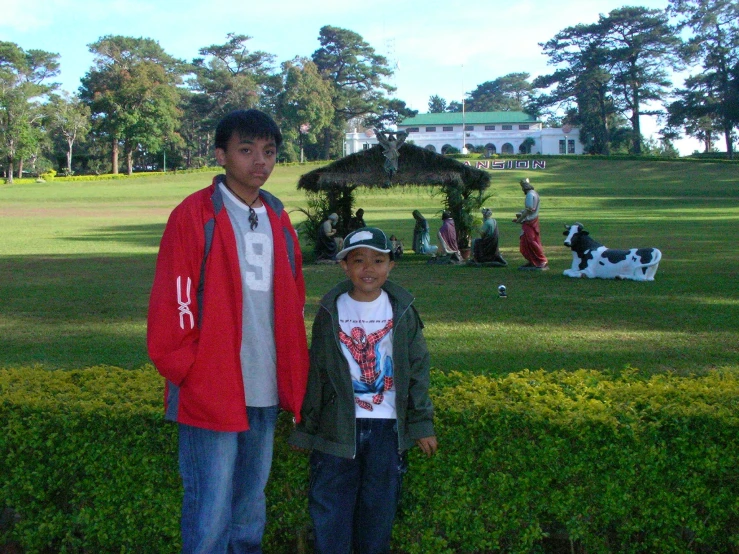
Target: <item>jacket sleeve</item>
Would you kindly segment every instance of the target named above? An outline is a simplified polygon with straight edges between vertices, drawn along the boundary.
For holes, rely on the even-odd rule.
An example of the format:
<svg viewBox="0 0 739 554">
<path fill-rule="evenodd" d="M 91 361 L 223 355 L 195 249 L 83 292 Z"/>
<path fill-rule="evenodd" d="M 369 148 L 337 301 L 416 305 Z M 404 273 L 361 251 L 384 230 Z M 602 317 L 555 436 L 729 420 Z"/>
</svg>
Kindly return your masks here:
<svg viewBox="0 0 739 554">
<path fill-rule="evenodd" d="M 330 321 L 326 323 L 327 315 L 323 310 L 319 309 L 313 324 L 312 333 L 312 342 L 310 350 L 310 366 L 306 391 L 301 408 L 301 418 L 289 440 L 290 444 L 302 448 L 312 448 L 314 438 L 318 433 L 323 405 L 324 389 L 329 377 L 325 374 L 326 361 L 324 343 L 325 337 L 321 334 L 326 332 L 326 325 L 328 325 L 328 331 L 331 332 Z"/>
<path fill-rule="evenodd" d="M 415 308 L 411 308 L 410 321 L 408 327 L 408 338 L 409 346 L 408 352 L 410 367 L 409 378 L 409 400 L 407 416 L 407 421 L 410 438 L 414 440 L 435 435 L 433 423 L 433 408 L 429 394 L 430 378 L 430 357 L 422 330 L 423 324 Z"/>
<path fill-rule="evenodd" d="M 204 247 L 202 224 L 198 229 L 199 219 L 189 216 L 181 204 L 171 214 L 164 231 L 157 259 L 154 281 L 149 302 L 147 333 L 147 343 L 149 355 L 157 369 L 166 379 L 179 387 L 195 360 L 199 337 L 197 300 L 196 296 Z"/>
<path fill-rule="evenodd" d="M 295 277 L 299 298 L 302 304 L 302 308 L 304 308 L 306 297 L 306 288 L 304 278 L 302 264 L 303 266 L 302 252 L 300 248 L 299 239 L 295 230 L 286 212 L 283 212 L 283 216 L 286 220 L 286 224 L 293 239 L 294 243 L 294 254 L 296 274 Z"/>
</svg>

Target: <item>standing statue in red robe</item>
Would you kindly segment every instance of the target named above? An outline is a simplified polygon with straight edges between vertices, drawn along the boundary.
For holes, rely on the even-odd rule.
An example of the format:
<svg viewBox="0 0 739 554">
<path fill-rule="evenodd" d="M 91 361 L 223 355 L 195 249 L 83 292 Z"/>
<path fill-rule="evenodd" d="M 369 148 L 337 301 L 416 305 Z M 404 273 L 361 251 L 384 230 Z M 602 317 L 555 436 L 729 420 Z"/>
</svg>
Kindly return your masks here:
<svg viewBox="0 0 739 554">
<path fill-rule="evenodd" d="M 525 195 L 525 202 L 524 209 L 518 213 L 512 222 L 522 224 L 522 231 L 520 237 L 520 252 L 528 262 L 519 268 L 523 270 L 549 270 L 548 261 L 544 253 L 541 241 L 539 223 L 538 219 L 540 200 L 538 193 L 535 191 L 528 178 L 525 178 L 520 181 L 521 188 Z"/>
</svg>

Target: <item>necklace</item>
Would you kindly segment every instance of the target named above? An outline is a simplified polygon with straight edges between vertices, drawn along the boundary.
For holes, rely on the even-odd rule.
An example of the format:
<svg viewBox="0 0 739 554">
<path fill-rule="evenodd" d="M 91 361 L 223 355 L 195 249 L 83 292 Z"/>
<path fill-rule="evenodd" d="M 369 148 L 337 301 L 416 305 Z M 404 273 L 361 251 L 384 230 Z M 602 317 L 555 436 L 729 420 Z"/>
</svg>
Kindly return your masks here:
<svg viewBox="0 0 739 554">
<path fill-rule="evenodd" d="M 248 220 L 250 225 L 250 229 L 253 230 L 257 227 L 258 223 L 258 217 L 254 209 L 253 210 L 253 206 L 259 199 L 259 193 L 251 203 L 247 201 L 238 194 L 223 180 L 222 182 L 229 191 L 238 199 L 249 208 L 249 213 Z"/>
</svg>

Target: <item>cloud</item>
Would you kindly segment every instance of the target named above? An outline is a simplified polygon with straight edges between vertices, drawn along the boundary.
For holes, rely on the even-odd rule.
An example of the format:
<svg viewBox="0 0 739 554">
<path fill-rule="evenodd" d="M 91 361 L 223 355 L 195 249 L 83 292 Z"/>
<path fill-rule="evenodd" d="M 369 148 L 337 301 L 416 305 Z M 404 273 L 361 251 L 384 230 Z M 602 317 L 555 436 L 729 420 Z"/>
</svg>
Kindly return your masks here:
<svg viewBox="0 0 739 554">
<path fill-rule="evenodd" d="M 164 14 L 170 10 L 160 11 L 161 6 L 175 7 L 175 3 L 169 0 L 159 3 L 131 0 L 3 0 L 3 16 L 0 22 L 0 29 L 19 32 L 38 31 L 61 25 L 79 27 L 104 21 L 113 24 L 121 18 L 134 18 L 145 21 L 155 13 Z"/>
<path fill-rule="evenodd" d="M 51 0 L 47 1 L 39 0 L 4 0 L 2 8 L 2 19 L 0 19 L 0 30 L 5 30 L 22 32 L 34 29 L 50 27 L 54 21 L 54 15 L 60 4 L 65 4 L 65 0 Z"/>
</svg>

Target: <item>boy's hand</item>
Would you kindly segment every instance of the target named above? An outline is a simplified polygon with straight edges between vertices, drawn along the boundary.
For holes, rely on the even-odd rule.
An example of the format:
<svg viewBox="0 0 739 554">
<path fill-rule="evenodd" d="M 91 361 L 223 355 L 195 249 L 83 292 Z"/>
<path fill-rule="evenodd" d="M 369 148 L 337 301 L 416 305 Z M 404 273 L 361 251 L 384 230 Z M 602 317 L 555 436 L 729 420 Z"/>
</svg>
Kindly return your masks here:
<svg viewBox="0 0 739 554">
<path fill-rule="evenodd" d="M 432 436 L 419 439 L 416 442 L 420 449 L 429 457 L 433 455 L 437 450 L 437 440 L 435 436 Z"/>
</svg>

